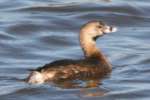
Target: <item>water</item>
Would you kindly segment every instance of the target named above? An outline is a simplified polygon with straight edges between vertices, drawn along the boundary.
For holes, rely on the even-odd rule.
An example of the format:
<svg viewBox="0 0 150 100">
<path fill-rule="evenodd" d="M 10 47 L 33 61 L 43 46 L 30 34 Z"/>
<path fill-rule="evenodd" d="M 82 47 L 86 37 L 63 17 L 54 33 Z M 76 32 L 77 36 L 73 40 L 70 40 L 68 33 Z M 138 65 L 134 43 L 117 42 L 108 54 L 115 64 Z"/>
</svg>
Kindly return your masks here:
<svg viewBox="0 0 150 100">
<path fill-rule="evenodd" d="M 150 7 L 150 0 L 114 0 L 110 1 L 100 0 L 78 0 L 74 1 L 66 0 L 38 0 L 40 1 L 34 0 L 1 0 L 0 3 L 0 92 L 0 100 L 39 100 L 43 99 L 48 100 L 76 100 L 80 99 L 91 100 L 97 100 L 101 99 L 106 100 L 150 100 L 150 80 L 149 76 L 150 68 L 150 28 L 150 13 L 149 15 Z M 101 82 L 102 84 L 95 88 L 72 88 L 68 89 L 63 86 L 55 86 L 54 84 L 30 85 L 20 80 L 28 76 L 30 69 L 33 69 L 55 60 L 67 58 L 71 58 L 75 59 L 82 58 L 83 54 L 79 46 L 78 38 L 78 34 L 80 26 L 88 21 L 97 19 L 102 20 L 109 24 L 117 26 L 119 30 L 115 33 L 105 36 L 98 40 L 97 43 L 98 47 L 102 49 L 106 56 L 107 55 L 113 66 L 113 71 L 111 76 Z"/>
</svg>

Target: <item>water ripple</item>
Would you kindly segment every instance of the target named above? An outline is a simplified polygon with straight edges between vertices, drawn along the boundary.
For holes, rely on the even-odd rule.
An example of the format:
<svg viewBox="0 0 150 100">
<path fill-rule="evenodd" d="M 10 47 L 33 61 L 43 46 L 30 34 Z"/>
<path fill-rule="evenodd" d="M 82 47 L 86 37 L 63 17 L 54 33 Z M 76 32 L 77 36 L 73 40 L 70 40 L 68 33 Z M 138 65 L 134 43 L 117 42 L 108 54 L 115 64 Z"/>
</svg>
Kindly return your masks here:
<svg viewBox="0 0 150 100">
<path fill-rule="evenodd" d="M 143 1 L 135 0 L 125 0 L 127 1 L 119 0 L 111 0 L 108 2 L 103 2 L 100 0 L 95 0 L 91 1 L 87 0 L 78 1 L 74 1 L 62 0 L 64 1 L 48 0 L 43 1 L 31 0 L 22 1 L 16 0 L 13 1 L 9 0 L 1 0 L 0 3 L 0 55 L 0 91 L 1 89 L 0 98 L 3 100 L 14 99 L 14 100 L 18 99 L 39 100 L 44 97 L 45 99 L 58 100 L 56 99 L 68 100 L 72 99 L 76 100 L 81 99 L 91 99 L 100 100 L 98 99 L 111 100 L 121 99 L 128 100 L 130 99 L 135 100 L 147 100 L 150 98 L 149 93 L 150 89 L 149 87 L 150 55 L 149 46 L 150 30 L 150 19 L 149 15 L 150 7 L 148 0 L 141 0 Z M 64 89 L 65 87 L 61 86 L 57 86 L 53 84 L 44 84 L 39 86 L 29 85 L 18 79 L 24 79 L 29 74 L 29 70 L 33 69 L 55 60 L 67 58 L 74 59 L 79 59 L 84 57 L 80 47 L 78 37 L 79 33 L 79 29 L 81 25 L 90 20 L 102 20 L 109 24 L 117 26 L 119 30 L 115 33 L 107 35 L 103 37 L 97 41 L 97 46 L 102 49 L 105 55 L 107 55 L 113 66 L 113 71 L 111 77 L 101 82 L 102 83 L 99 87 L 91 89 L 84 89 L 78 88 Z M 85 83 L 79 82 L 82 86 Z"/>
</svg>

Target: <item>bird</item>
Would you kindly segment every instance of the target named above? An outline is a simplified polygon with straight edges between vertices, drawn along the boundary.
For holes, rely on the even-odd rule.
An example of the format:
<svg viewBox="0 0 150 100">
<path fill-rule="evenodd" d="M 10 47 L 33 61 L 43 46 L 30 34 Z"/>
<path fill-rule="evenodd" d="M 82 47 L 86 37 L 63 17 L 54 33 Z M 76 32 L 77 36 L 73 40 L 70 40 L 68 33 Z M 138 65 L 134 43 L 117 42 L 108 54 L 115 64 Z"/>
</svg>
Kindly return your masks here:
<svg viewBox="0 0 150 100">
<path fill-rule="evenodd" d="M 84 53 L 84 58 L 76 59 L 69 59 L 57 60 L 44 65 L 44 66 L 36 68 L 30 73 L 26 79 L 26 82 L 32 84 L 40 84 L 44 83 L 48 81 L 57 81 L 70 80 L 81 79 L 81 80 L 85 78 L 98 78 L 108 74 L 111 73 L 112 69 L 112 65 L 111 64 L 108 60 L 106 56 L 103 54 L 101 50 L 96 47 L 96 40 L 100 37 L 101 37 L 108 33 L 116 32 L 117 30 L 117 28 L 113 26 L 110 26 L 106 24 L 102 21 L 100 20 L 93 20 L 95 21 L 90 21 L 85 24 L 81 26 L 79 34 L 79 39 L 81 48 Z"/>
</svg>

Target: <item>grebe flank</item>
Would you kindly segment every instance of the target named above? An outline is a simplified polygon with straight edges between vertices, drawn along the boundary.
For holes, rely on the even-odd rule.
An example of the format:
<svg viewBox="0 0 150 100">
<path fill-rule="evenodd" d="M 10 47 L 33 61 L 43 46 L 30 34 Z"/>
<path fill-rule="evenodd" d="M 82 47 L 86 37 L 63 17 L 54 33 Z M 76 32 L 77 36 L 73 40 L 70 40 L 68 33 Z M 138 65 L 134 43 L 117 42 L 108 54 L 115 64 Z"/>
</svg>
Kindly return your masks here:
<svg viewBox="0 0 150 100">
<path fill-rule="evenodd" d="M 114 27 L 109 26 L 105 24 L 101 21 L 91 21 L 81 27 L 80 32 L 79 38 L 80 40 L 80 44 L 84 53 L 85 57 L 85 59 L 75 60 L 66 60 L 68 59 L 55 61 L 54 62 L 47 64 L 42 67 L 37 68 L 36 70 L 32 71 L 26 80 L 28 83 L 35 84 L 33 83 L 39 84 L 43 83 L 47 81 L 56 81 L 68 79 L 81 79 L 85 77 L 100 77 L 111 72 L 112 68 L 111 65 L 107 59 L 102 53 L 96 46 L 96 39 L 101 36 L 102 36 L 107 33 L 115 32 L 117 29 Z"/>
</svg>

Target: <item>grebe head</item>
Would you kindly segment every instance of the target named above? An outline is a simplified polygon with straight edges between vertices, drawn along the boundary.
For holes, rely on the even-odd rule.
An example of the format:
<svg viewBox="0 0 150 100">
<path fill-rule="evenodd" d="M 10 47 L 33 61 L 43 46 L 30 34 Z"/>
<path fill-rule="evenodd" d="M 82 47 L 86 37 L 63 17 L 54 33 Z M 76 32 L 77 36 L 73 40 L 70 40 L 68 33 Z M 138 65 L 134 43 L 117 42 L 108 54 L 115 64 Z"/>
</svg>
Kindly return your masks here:
<svg viewBox="0 0 150 100">
<path fill-rule="evenodd" d="M 94 54 L 97 53 L 99 51 L 96 47 L 96 42 L 95 42 L 97 38 L 102 36 L 107 33 L 115 32 L 117 29 L 117 28 L 110 26 L 109 26 L 105 24 L 101 21 L 91 21 L 81 27 L 80 32 L 80 36 L 79 34 L 80 40 L 80 44 L 83 50 L 86 57 L 90 57 L 94 55 L 92 54 L 96 55 Z"/>
<path fill-rule="evenodd" d="M 82 34 L 87 35 L 85 36 L 93 39 L 96 40 L 98 36 L 99 37 L 102 36 L 107 33 L 116 32 L 117 30 L 117 28 L 115 27 L 109 26 L 105 24 L 101 21 L 91 21 L 87 23 L 88 24 L 83 25 L 82 29 L 81 27 L 80 35 L 84 35 Z"/>
</svg>

